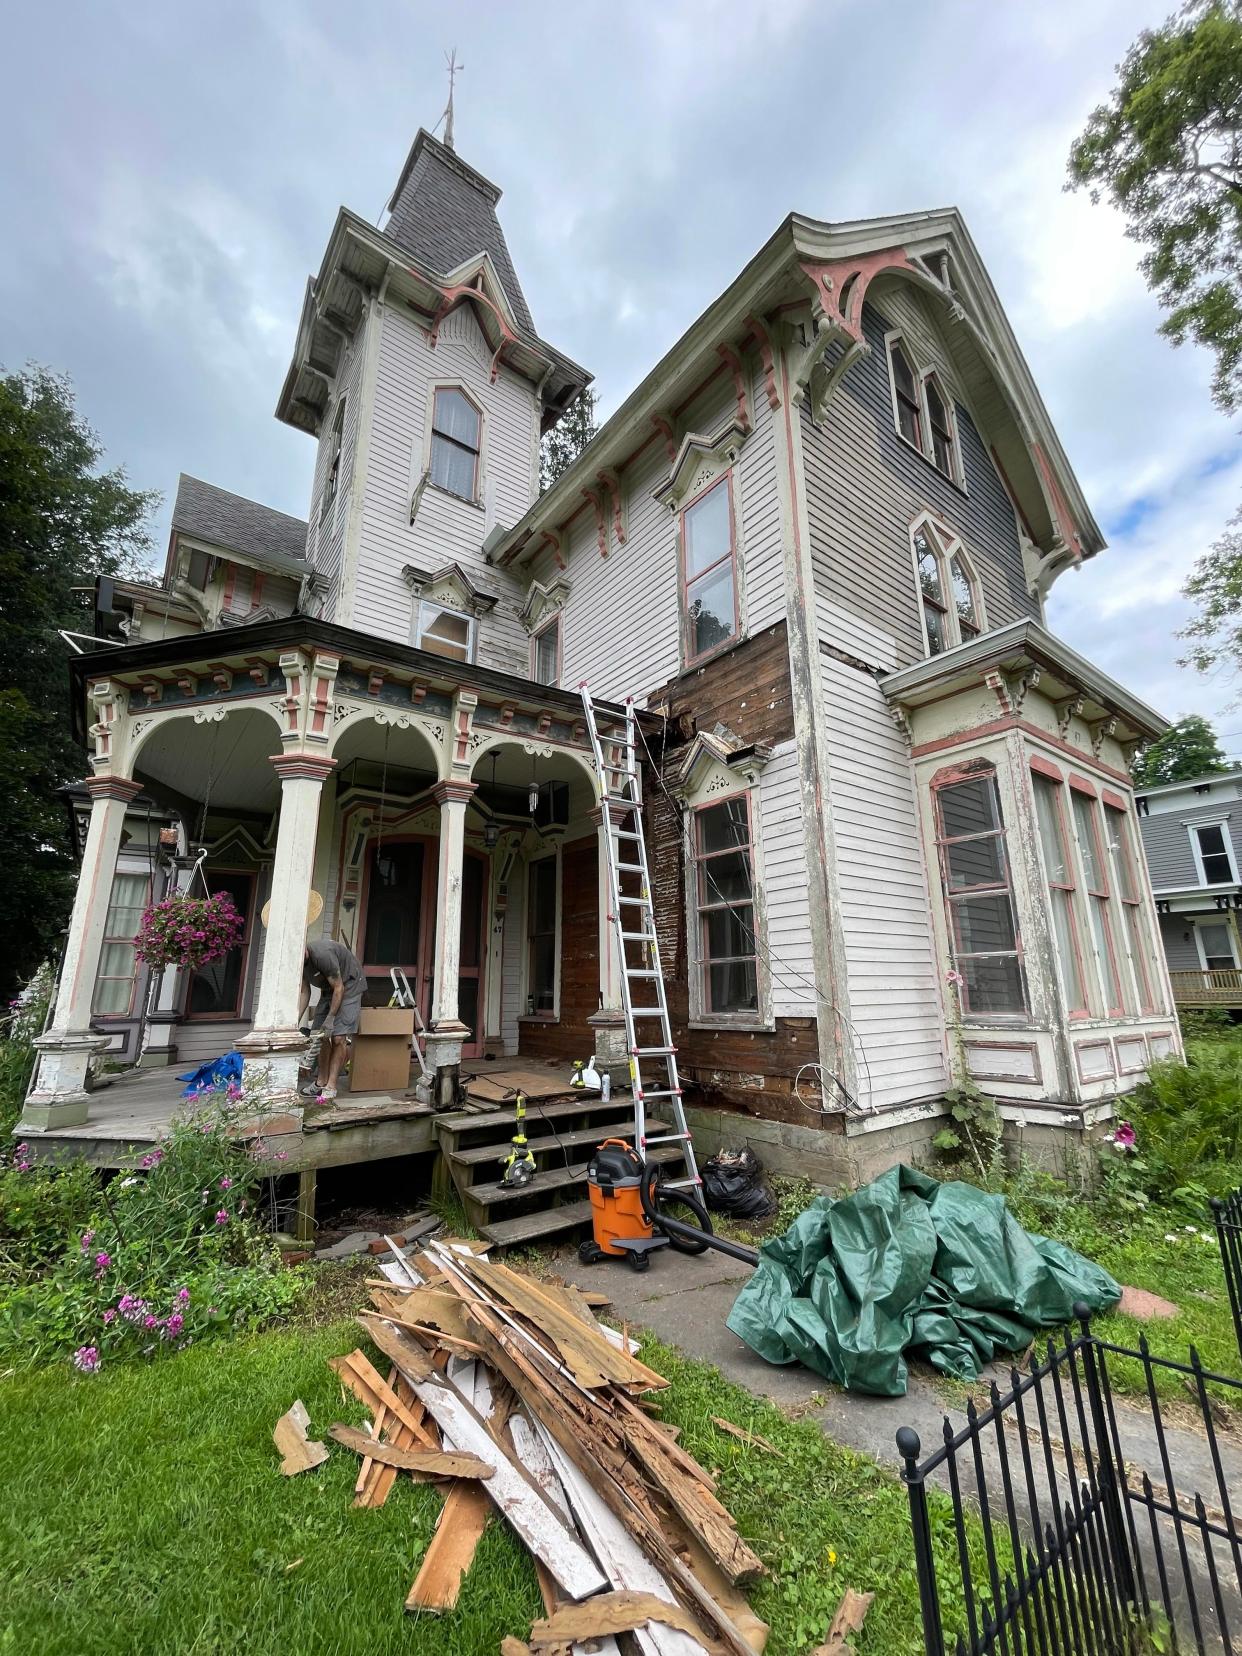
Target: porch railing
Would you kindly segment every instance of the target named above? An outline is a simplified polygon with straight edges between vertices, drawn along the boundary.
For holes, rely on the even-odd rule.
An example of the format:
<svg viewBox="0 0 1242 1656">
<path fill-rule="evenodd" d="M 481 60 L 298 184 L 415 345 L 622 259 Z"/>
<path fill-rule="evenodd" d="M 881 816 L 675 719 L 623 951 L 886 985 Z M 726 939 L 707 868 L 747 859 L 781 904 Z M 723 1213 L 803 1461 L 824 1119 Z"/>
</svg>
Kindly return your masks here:
<svg viewBox="0 0 1242 1656">
<path fill-rule="evenodd" d="M 1214 1006 L 1242 1007 L 1242 968 L 1212 970 L 1172 970 L 1170 976 L 1175 1005 L 1191 1007 Z"/>
<path fill-rule="evenodd" d="M 897 1436 L 910 1503 L 914 1552 L 927 1656 L 1128 1656 L 1137 1649 L 1168 1651 L 1172 1656 L 1237 1650 L 1242 1620 L 1242 1540 L 1231 1505 L 1208 1387 L 1231 1388 L 1228 1401 L 1242 1404 L 1242 1382 L 1206 1372 L 1192 1347 L 1188 1364 L 1152 1356 L 1144 1338 L 1135 1351 L 1103 1341 L 1088 1328 L 1085 1306 L 1077 1306 L 1081 1331 L 1011 1372 L 1008 1392 L 992 1385 L 987 1409 L 967 1405 L 967 1425 L 956 1431 L 946 1418 L 943 1445 L 922 1460 L 918 1435 L 906 1427 Z M 1156 1382 L 1160 1373 L 1172 1373 L 1194 1401 L 1196 1428 L 1202 1428 L 1201 1477 L 1170 1444 Z M 1140 1363 L 1146 1391 L 1140 1408 L 1125 1407 L 1120 1430 L 1108 1373 L 1110 1358 Z M 952 1527 L 940 1524 L 927 1488 L 929 1480 L 947 1487 Z"/>
<path fill-rule="evenodd" d="M 1238 1190 L 1226 1199 L 1213 1198 L 1211 1202 L 1240 1360 L 1242 1360 L 1242 1190 Z"/>
</svg>

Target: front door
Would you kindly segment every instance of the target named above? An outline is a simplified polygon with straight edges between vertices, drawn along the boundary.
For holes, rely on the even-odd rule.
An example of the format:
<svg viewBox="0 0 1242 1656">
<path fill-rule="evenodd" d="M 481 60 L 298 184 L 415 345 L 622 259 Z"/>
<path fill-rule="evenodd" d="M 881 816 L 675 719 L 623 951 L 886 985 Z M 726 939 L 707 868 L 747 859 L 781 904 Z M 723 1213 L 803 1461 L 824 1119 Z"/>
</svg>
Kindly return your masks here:
<svg viewBox="0 0 1242 1656">
<path fill-rule="evenodd" d="M 251 933 L 254 921 L 253 911 L 256 879 L 254 873 L 206 868 L 204 877 L 210 895 L 228 894 L 246 923 L 240 943 L 222 957 L 195 970 L 190 977 L 186 1014 L 187 1020 L 232 1020 L 241 1016 Z"/>
</svg>

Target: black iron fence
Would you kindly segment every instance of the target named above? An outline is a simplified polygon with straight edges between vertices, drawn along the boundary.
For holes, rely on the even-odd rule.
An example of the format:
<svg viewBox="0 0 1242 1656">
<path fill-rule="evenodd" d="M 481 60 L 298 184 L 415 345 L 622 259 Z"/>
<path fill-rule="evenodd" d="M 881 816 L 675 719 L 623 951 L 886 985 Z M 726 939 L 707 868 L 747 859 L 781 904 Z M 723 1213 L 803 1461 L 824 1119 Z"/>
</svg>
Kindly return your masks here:
<svg viewBox="0 0 1242 1656">
<path fill-rule="evenodd" d="M 1242 1359 L 1242 1189 L 1225 1199 L 1213 1198 L 1211 1202 L 1232 1314 L 1239 1355 Z"/>
<path fill-rule="evenodd" d="M 1103 1341 L 1089 1330 L 1085 1307 L 1078 1306 L 1081 1332 L 1011 1372 L 1008 1392 L 991 1385 L 989 1407 L 967 1406 L 967 1425 L 956 1431 L 946 1418 L 942 1445 L 924 1459 L 918 1435 L 907 1427 L 896 1436 L 909 1495 L 926 1656 L 1134 1656 L 1135 1652 L 1212 1653 L 1242 1651 L 1242 1536 L 1235 1523 L 1214 1413 L 1222 1404 L 1209 1388 L 1221 1387 L 1231 1403 L 1242 1404 L 1242 1381 L 1205 1372 L 1192 1347 L 1187 1364 L 1154 1357 L 1143 1339 L 1136 1351 Z M 1136 1405 L 1114 1403 L 1109 1360 L 1130 1360 L 1141 1368 L 1144 1395 Z M 1171 1376 L 1179 1394 L 1177 1414 L 1191 1409 L 1195 1428 L 1193 1457 L 1162 1406 L 1157 1377 Z M 928 1492 L 929 1481 L 947 1490 L 947 1504 Z"/>
</svg>

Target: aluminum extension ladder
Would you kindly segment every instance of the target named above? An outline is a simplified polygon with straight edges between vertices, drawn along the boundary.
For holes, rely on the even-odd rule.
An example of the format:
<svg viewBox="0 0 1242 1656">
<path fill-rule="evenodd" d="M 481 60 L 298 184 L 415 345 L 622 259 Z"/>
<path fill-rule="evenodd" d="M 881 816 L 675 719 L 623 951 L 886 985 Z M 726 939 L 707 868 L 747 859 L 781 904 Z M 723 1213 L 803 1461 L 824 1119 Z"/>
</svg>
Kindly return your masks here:
<svg viewBox="0 0 1242 1656">
<path fill-rule="evenodd" d="M 685 1112 L 660 959 L 651 884 L 641 815 L 641 796 L 635 744 L 635 713 L 632 696 L 626 699 L 624 718 L 595 703 L 585 682 L 580 689 L 593 754 L 602 816 L 607 873 L 608 923 L 614 927 L 618 945 L 621 991 L 634 1104 L 634 1144 L 645 1163 L 649 1148 L 674 1143 L 681 1145 L 686 1175 L 666 1181 L 666 1188 L 698 1190 L 702 1186 Z M 674 1131 L 646 1136 L 647 1105 L 658 1101 L 671 1113 Z M 638 876 L 638 892 L 630 895 L 622 890 L 622 875 Z M 650 1003 L 635 1005 L 636 985 L 654 996 Z M 629 947 L 638 945 L 642 966 L 631 965 Z"/>
</svg>

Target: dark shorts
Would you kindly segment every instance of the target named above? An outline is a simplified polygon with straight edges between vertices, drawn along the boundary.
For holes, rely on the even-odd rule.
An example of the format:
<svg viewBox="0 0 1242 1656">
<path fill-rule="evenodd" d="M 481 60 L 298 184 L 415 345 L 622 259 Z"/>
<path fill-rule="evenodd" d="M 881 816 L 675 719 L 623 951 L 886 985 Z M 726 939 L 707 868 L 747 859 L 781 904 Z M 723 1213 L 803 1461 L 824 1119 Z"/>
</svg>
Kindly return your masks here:
<svg viewBox="0 0 1242 1656">
<path fill-rule="evenodd" d="M 360 985 L 354 992 L 345 994 L 334 1020 L 334 1033 L 338 1036 L 352 1035 L 358 1032 L 363 990 Z M 314 1029 L 320 1028 L 327 1017 L 331 1002 L 331 993 L 324 993 L 317 1004 L 313 1024 Z"/>
</svg>

